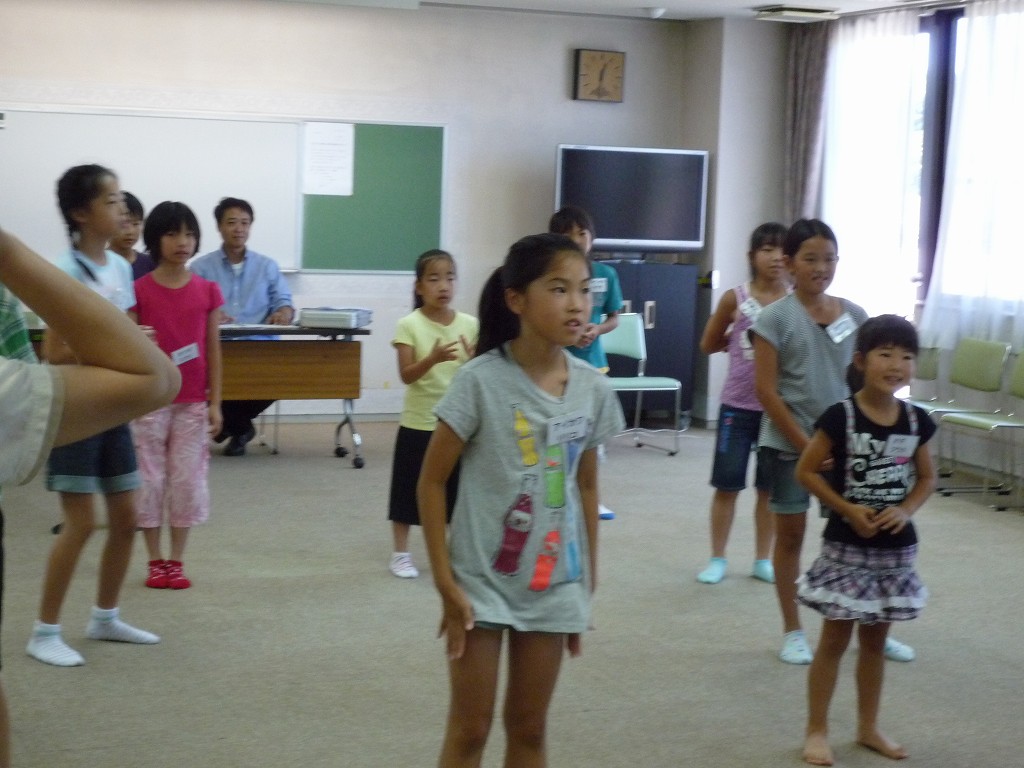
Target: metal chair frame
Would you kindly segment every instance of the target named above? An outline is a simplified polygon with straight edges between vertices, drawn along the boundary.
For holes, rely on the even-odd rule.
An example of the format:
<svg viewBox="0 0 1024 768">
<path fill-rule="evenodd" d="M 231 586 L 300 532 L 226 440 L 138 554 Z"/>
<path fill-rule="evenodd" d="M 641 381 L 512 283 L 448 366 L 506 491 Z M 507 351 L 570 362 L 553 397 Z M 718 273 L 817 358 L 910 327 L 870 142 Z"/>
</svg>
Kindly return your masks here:
<svg viewBox="0 0 1024 768">
<path fill-rule="evenodd" d="M 622 433 L 632 435 L 636 447 L 646 446 L 664 451 L 670 456 L 678 454 L 682 430 L 681 397 L 682 383 L 672 377 L 647 376 L 645 371 L 647 358 L 646 343 L 642 316 L 636 313 L 623 313 L 618 315 L 618 326 L 612 331 L 601 336 L 601 343 L 606 354 L 631 358 L 637 361 L 637 375 L 629 377 L 609 377 L 609 381 L 616 392 L 636 392 L 636 401 L 632 426 Z M 643 393 L 650 391 L 675 391 L 673 417 L 674 429 L 647 429 L 640 426 Z M 670 449 L 643 441 L 642 436 L 667 431 L 673 432 L 673 447 Z"/>
<path fill-rule="evenodd" d="M 952 426 L 953 456 L 955 462 L 955 443 L 957 430 L 979 431 L 1000 445 L 998 473 L 1005 479 L 994 486 L 990 484 L 993 461 L 983 461 L 984 473 L 981 486 L 950 486 L 939 490 L 945 497 L 954 493 L 967 492 L 996 493 L 1001 496 L 1008 496 L 1016 488 L 1010 481 L 1014 477 L 1017 464 L 1017 442 L 1011 432 L 1024 428 L 1024 416 L 1018 408 L 1024 401 L 1024 354 L 1018 354 L 1012 369 L 1007 393 L 1016 409 L 1003 413 L 947 413 L 941 417 L 940 424 Z M 996 509 L 1005 509 L 1010 505 L 997 503 Z M 1004 434 L 1006 439 L 1000 439 Z"/>
</svg>

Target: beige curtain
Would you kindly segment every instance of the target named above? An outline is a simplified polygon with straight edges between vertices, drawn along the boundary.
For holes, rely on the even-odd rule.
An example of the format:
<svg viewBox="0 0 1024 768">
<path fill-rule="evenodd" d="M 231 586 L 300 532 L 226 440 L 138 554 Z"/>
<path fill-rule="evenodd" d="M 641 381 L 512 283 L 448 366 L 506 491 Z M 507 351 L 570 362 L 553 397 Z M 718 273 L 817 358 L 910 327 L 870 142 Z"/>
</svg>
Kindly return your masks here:
<svg viewBox="0 0 1024 768">
<path fill-rule="evenodd" d="M 805 217 L 819 216 L 823 139 L 824 102 L 829 44 L 834 26 L 833 22 L 816 22 L 803 25 L 794 25 L 791 33 L 787 72 L 787 104 L 783 210 L 787 223 Z"/>
</svg>

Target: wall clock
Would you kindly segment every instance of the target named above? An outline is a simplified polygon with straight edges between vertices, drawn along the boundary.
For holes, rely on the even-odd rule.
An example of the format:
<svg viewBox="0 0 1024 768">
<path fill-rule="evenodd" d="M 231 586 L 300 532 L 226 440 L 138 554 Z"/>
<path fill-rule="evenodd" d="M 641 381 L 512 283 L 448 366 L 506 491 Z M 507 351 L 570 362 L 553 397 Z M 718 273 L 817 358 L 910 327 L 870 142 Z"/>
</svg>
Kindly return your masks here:
<svg viewBox="0 0 1024 768">
<path fill-rule="evenodd" d="M 623 92 L 625 52 L 584 49 L 576 49 L 575 56 L 573 98 L 577 100 L 586 100 L 610 102 L 623 102 Z"/>
</svg>

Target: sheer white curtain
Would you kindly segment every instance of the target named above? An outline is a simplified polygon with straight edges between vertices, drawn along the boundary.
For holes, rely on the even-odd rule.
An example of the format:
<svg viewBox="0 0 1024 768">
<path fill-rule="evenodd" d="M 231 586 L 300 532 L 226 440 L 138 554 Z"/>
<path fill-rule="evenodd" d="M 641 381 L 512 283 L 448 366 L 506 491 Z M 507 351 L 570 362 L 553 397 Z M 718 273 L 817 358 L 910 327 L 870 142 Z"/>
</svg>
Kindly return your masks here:
<svg viewBox="0 0 1024 768">
<path fill-rule="evenodd" d="M 903 11 L 843 19 L 836 25 L 830 53 L 827 93 L 821 216 L 837 233 L 840 260 L 831 292 L 861 304 L 870 314 L 893 313 L 912 317 L 915 301 L 920 207 L 921 123 L 927 67 L 927 43 L 919 35 L 919 16 L 915 12 Z"/>
<path fill-rule="evenodd" d="M 922 344 L 950 349 L 963 335 L 1009 341 L 1020 351 L 1024 345 L 1024 172 L 1024 0 L 1000 0 L 969 5 L 957 33 L 957 67 L 949 147 L 936 259 L 922 319 Z"/>
</svg>

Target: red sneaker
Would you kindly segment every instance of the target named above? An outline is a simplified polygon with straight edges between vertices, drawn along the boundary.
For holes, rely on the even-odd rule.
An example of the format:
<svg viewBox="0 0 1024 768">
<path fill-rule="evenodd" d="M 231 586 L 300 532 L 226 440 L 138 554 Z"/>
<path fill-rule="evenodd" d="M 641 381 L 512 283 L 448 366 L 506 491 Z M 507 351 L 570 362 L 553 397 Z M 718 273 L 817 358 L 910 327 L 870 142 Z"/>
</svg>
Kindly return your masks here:
<svg viewBox="0 0 1024 768">
<path fill-rule="evenodd" d="M 148 577 L 145 581 L 145 586 L 150 588 L 159 589 L 165 589 L 169 587 L 165 560 L 159 559 L 149 561 L 148 565 L 149 571 Z"/>
<path fill-rule="evenodd" d="M 167 587 L 171 589 L 186 589 L 191 586 L 191 582 L 183 573 L 183 564 L 179 561 L 166 560 L 165 565 L 165 571 L 167 578 Z"/>
</svg>

